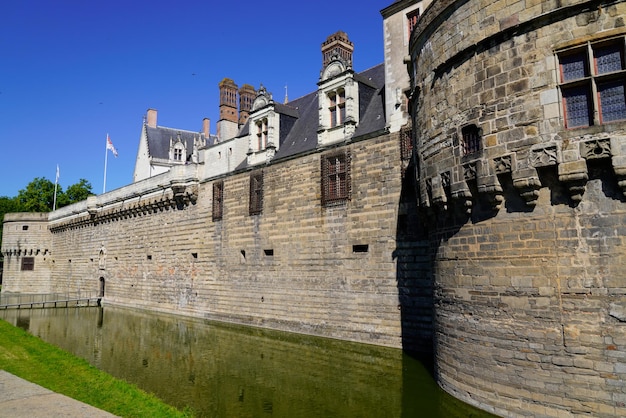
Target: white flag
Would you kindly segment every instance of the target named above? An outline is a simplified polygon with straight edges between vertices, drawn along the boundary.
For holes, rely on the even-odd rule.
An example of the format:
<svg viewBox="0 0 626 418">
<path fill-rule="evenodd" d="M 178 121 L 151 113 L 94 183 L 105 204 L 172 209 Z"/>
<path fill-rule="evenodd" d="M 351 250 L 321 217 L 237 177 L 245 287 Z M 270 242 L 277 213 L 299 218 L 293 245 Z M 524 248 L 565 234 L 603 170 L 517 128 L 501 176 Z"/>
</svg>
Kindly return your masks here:
<svg viewBox="0 0 626 418">
<path fill-rule="evenodd" d="M 57 163 L 56 172 L 56 176 L 55 183 L 59 183 L 58 182 L 60 175 L 59 166 Z"/>
<path fill-rule="evenodd" d="M 115 157 L 119 156 L 118 155 L 117 151 L 111 141 L 108 134 L 107 135 L 107 142 L 106 146 L 107 150 L 111 150 Z"/>
</svg>

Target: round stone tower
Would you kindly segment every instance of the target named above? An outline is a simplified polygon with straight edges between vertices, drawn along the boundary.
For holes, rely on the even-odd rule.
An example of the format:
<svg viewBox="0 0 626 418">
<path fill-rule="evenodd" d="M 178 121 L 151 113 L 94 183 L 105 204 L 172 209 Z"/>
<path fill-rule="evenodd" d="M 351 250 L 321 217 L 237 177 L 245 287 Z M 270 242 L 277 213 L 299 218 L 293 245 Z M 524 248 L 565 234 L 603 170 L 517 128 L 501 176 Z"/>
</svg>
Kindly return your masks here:
<svg viewBox="0 0 626 418">
<path fill-rule="evenodd" d="M 408 67 L 411 78 L 410 104 L 413 128 L 418 202 L 429 240 L 435 299 L 435 359 L 437 380 L 446 391 L 472 404 L 504 416 L 626 416 L 626 120 L 625 82 L 626 1 L 523 1 L 435 0 L 424 12 L 412 34 Z"/>
</svg>

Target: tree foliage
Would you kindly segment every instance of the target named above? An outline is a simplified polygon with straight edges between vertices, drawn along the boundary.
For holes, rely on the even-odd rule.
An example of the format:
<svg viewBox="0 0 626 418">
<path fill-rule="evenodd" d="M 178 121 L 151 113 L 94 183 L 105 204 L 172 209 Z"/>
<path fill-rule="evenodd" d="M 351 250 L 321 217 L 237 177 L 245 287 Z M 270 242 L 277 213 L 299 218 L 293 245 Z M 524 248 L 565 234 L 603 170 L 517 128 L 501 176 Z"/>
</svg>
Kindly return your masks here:
<svg viewBox="0 0 626 418">
<path fill-rule="evenodd" d="M 55 184 L 49 180 L 44 178 L 36 178 L 23 189 L 19 190 L 18 195 L 13 197 L 0 196 L 0 245 L 2 240 L 2 231 L 4 216 L 7 213 L 24 212 L 48 212 L 52 211 L 54 204 Z M 91 183 L 84 179 L 80 179 L 78 183 L 69 186 L 65 192 L 59 184 L 56 188 L 56 208 L 58 208 L 85 200 L 88 196 L 93 195 Z"/>
</svg>

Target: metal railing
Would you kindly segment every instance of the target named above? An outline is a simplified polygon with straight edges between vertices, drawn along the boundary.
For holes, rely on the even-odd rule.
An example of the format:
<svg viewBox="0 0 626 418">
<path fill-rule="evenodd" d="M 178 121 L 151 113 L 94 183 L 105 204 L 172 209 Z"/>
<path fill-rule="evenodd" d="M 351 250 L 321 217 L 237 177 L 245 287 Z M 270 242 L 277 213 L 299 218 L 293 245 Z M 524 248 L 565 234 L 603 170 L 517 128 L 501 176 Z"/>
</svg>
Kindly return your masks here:
<svg viewBox="0 0 626 418">
<path fill-rule="evenodd" d="M 28 294 L 18 293 L 0 293 L 0 309 L 7 309 L 11 308 L 20 309 L 48 308 L 65 307 L 80 307 L 99 306 L 102 298 L 97 292 L 72 292 L 68 293 Z"/>
</svg>

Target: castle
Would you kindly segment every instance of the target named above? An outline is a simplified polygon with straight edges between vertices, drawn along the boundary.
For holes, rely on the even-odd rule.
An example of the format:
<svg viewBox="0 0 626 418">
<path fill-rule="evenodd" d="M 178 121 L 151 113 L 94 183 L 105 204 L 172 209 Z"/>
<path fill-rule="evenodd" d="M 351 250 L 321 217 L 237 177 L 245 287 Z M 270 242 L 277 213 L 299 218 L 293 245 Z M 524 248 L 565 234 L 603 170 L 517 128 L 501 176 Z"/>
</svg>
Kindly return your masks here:
<svg viewBox="0 0 626 418">
<path fill-rule="evenodd" d="M 625 1 L 518 1 L 438 0 L 431 2 L 399 0 L 382 10 L 385 51 L 385 63 L 357 73 L 352 67 L 352 54 L 359 50 L 342 31 L 332 35 L 321 45 L 322 63 L 316 91 L 295 100 L 278 104 L 267 90 L 222 79 L 217 135 L 211 135 L 207 120 L 199 133 L 159 127 L 155 109 L 148 110 L 141 137 L 133 184 L 47 214 L 9 214 L 5 218 L 2 252 L 5 258 L 3 292 L 99 291 L 107 303 L 434 353 L 436 380 L 446 391 L 475 406 L 503 416 L 626 416 L 626 63 Z"/>
</svg>

